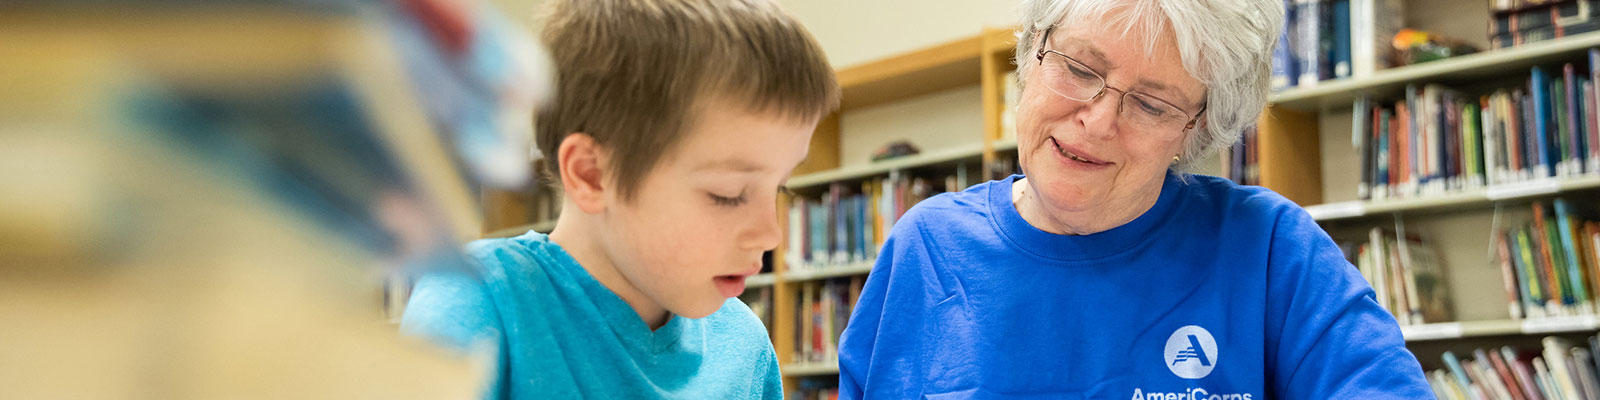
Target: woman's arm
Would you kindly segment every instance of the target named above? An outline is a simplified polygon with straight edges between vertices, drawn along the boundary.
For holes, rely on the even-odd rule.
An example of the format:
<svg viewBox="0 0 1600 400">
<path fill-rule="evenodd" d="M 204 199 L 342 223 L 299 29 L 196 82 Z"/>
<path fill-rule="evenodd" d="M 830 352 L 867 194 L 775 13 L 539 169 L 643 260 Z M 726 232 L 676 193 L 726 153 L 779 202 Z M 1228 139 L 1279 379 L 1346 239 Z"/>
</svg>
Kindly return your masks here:
<svg viewBox="0 0 1600 400">
<path fill-rule="evenodd" d="M 1376 303 L 1373 291 L 1354 266 L 1348 263 L 1330 237 L 1299 207 L 1286 207 L 1279 213 L 1273 233 L 1267 292 L 1266 355 L 1269 368 L 1265 383 L 1278 399 L 1329 399 L 1333 398 L 1404 399 L 1429 398 L 1433 395 L 1417 360 L 1407 349 L 1395 319 Z"/>
<path fill-rule="evenodd" d="M 924 369 L 921 350 L 929 342 L 928 315 L 934 305 L 929 300 L 938 286 L 935 280 L 929 281 L 933 261 L 922 240 L 916 218 L 906 218 L 895 225 L 866 281 L 840 342 L 839 349 L 840 379 L 839 389 L 840 399 L 880 398 L 887 399 L 918 398 L 922 389 Z"/>
</svg>

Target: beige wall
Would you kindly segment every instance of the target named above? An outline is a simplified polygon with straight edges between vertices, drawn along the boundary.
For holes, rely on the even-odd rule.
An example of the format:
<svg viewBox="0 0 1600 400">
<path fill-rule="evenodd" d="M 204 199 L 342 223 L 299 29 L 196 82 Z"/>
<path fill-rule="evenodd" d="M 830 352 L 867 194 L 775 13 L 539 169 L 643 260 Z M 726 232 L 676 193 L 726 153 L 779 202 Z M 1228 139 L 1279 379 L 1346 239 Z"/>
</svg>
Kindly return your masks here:
<svg viewBox="0 0 1600 400">
<path fill-rule="evenodd" d="M 816 37 L 835 66 L 845 67 L 977 34 L 986 26 L 1009 26 L 1017 24 L 1019 0 L 780 0 L 784 7 L 798 18 Z"/>
<path fill-rule="evenodd" d="M 842 68 L 979 34 L 984 26 L 1015 26 L 1018 0 L 778 0 L 814 34 L 834 66 Z M 848 113 L 842 119 L 841 162 L 846 165 L 868 163 L 871 151 L 893 140 L 906 139 L 927 151 L 978 143 L 981 136 L 982 120 L 979 90 L 972 86 Z M 491 0 L 503 11 L 531 30 L 536 26 L 531 16 L 543 0 Z"/>
<path fill-rule="evenodd" d="M 531 35 L 537 31 L 535 22 L 532 17 L 534 13 L 540 6 L 544 0 L 490 0 L 490 3 L 497 7 L 511 19 L 516 23 L 528 29 Z"/>
</svg>

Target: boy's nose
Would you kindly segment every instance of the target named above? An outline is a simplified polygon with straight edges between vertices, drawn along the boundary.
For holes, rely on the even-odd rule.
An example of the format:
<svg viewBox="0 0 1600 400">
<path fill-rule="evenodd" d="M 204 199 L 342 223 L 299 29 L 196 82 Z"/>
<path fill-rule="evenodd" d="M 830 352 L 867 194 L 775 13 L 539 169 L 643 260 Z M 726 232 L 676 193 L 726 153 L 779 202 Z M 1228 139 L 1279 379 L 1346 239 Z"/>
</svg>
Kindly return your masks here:
<svg viewBox="0 0 1600 400">
<path fill-rule="evenodd" d="M 747 249 L 763 251 L 775 249 L 782 239 L 782 230 L 779 221 L 775 203 L 773 207 L 765 208 L 755 217 L 756 221 L 745 234 L 744 244 Z"/>
</svg>

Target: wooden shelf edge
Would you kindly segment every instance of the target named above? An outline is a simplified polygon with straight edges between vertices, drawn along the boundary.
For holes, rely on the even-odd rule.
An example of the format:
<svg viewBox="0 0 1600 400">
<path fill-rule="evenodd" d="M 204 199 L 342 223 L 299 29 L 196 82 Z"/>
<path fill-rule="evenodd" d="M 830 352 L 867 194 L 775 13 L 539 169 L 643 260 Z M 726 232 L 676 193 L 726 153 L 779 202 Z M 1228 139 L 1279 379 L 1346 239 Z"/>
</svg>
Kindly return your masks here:
<svg viewBox="0 0 1600 400">
<path fill-rule="evenodd" d="M 1390 213 L 1406 212 L 1446 207 L 1488 206 L 1500 201 L 1557 196 L 1581 190 L 1600 188 L 1600 175 L 1587 175 L 1562 179 L 1543 179 L 1420 197 L 1374 201 L 1349 201 L 1312 205 L 1304 208 L 1318 221 L 1329 221 L 1360 218 Z"/>
<path fill-rule="evenodd" d="M 746 288 L 756 288 L 772 286 L 776 280 L 774 273 L 760 273 L 746 279 Z"/>
<path fill-rule="evenodd" d="M 896 170 L 919 167 L 970 158 L 980 158 L 983 152 L 981 142 L 973 144 L 877 162 L 860 165 L 849 166 L 792 177 L 786 182 L 786 186 L 792 189 L 810 187 L 845 180 L 883 174 Z"/>
<path fill-rule="evenodd" d="M 802 362 L 783 365 L 779 368 L 784 377 L 798 377 L 811 376 L 830 375 L 839 373 L 839 369 L 837 360 L 813 362 Z"/>
<path fill-rule="evenodd" d="M 1518 335 L 1537 335 L 1584 332 L 1593 332 L 1600 328 L 1600 321 L 1593 314 L 1573 316 L 1553 317 L 1517 320 L 1496 320 L 1468 321 L 1401 326 L 1401 331 L 1407 343 L 1442 340 L 1495 336 Z"/>
<path fill-rule="evenodd" d="M 799 282 L 821 280 L 831 278 L 869 274 L 875 263 L 875 258 L 844 265 L 808 268 L 804 267 L 787 271 L 784 277 L 784 282 Z"/>
</svg>

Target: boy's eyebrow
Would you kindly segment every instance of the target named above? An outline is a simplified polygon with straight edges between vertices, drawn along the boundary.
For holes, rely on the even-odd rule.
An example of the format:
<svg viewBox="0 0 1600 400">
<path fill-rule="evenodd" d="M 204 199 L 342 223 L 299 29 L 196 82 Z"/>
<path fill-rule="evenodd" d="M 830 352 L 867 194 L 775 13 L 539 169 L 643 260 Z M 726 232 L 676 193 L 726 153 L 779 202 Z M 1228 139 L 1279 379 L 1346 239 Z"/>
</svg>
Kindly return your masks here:
<svg viewBox="0 0 1600 400">
<path fill-rule="evenodd" d="M 714 170 L 730 170 L 736 172 L 746 173 L 763 171 L 767 168 L 749 160 L 734 158 L 704 162 L 693 168 L 693 171 Z"/>
</svg>

